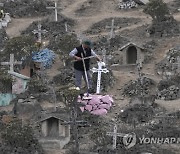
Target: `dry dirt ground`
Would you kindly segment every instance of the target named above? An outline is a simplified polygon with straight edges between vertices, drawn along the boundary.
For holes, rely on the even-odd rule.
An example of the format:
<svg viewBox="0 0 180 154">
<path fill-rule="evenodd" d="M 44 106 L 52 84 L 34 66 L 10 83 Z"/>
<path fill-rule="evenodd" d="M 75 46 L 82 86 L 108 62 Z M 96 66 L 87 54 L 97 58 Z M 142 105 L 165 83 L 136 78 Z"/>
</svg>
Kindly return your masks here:
<svg viewBox="0 0 180 154">
<path fill-rule="evenodd" d="M 77 23 L 73 30 L 77 33 L 82 33 L 87 30 L 95 23 L 107 18 L 114 17 L 138 18 L 142 21 L 135 25 L 128 25 L 127 27 L 117 30 L 115 34 L 119 34 L 125 30 L 130 30 L 132 31 L 138 27 L 147 24 L 151 24 L 151 18 L 147 15 L 143 13 L 142 9 L 126 10 L 118 10 L 117 7 L 119 0 L 92 0 L 91 6 L 89 3 L 88 4 L 89 0 L 58 0 L 59 4 L 63 7 L 61 13 L 69 18 L 74 19 Z M 118 106 L 118 109 L 123 108 L 128 105 L 128 99 L 123 99 L 120 93 L 119 89 L 123 87 L 123 85 L 129 81 L 137 78 L 137 72 L 133 72 L 136 74 L 131 73 L 127 71 L 118 70 L 120 71 L 114 71 L 114 74 L 117 79 L 116 83 L 112 90 L 108 93 L 113 95 L 115 100 L 115 106 Z M 156 50 L 157 51 L 155 57 L 157 58 L 150 64 L 144 66 L 143 72 L 150 74 L 148 76 L 158 82 L 161 79 L 155 75 L 154 70 L 154 64 L 163 59 L 166 53 L 170 48 L 179 43 L 180 38 L 171 38 L 164 41 Z M 29 18 L 13 19 L 11 23 L 7 29 L 7 34 L 11 37 L 19 36 L 21 31 L 25 30 L 33 21 L 41 20 L 38 17 L 36 18 Z M 170 102 L 161 100 L 156 102 L 170 111 L 180 110 L 179 100 L 172 101 Z M 57 69 L 61 61 L 57 60 L 51 70 L 49 70 L 49 74 L 57 75 Z M 174 16 L 176 20 L 180 21 L 180 13 L 176 13 Z M 82 15 L 78 12 L 82 7 L 82 5 L 87 9 L 82 11 Z M 86 37 L 93 38 L 99 35 L 90 35 Z M 168 3 L 174 0 L 163 0 Z M 104 32 L 103 35 L 107 35 L 109 34 Z M 55 150 L 52 154 L 56 154 Z M 109 115 L 112 116 L 114 115 Z"/>
</svg>

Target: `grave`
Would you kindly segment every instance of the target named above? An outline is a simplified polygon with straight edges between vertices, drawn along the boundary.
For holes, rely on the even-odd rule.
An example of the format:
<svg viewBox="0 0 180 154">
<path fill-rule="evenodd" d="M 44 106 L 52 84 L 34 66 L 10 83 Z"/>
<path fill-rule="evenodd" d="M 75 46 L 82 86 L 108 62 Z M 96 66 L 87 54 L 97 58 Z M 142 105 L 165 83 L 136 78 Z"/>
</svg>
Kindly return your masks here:
<svg viewBox="0 0 180 154">
<path fill-rule="evenodd" d="M 70 140 L 70 125 L 66 124 L 65 126 L 64 122 L 65 124 L 68 120 L 68 116 L 64 114 L 55 112 L 53 113 L 47 113 L 40 115 L 40 120 L 39 118 L 38 122 L 41 126 L 41 131 L 39 139 L 39 141 L 45 149 L 51 148 L 52 149 L 62 149 Z"/>
</svg>

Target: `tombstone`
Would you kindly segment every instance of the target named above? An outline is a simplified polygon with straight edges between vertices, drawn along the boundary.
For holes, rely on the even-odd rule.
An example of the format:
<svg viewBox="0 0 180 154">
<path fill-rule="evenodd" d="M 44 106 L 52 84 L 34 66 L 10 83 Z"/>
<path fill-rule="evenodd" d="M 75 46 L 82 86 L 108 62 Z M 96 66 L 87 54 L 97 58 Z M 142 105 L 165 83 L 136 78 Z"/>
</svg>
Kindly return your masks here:
<svg viewBox="0 0 180 154">
<path fill-rule="evenodd" d="M 38 34 L 38 42 L 40 42 L 41 44 L 42 40 L 42 34 L 44 34 L 48 32 L 46 30 L 42 30 L 41 28 L 42 26 L 39 22 L 38 24 L 38 29 L 36 30 L 31 31 L 35 34 Z"/>
<path fill-rule="evenodd" d="M 55 6 L 53 7 L 45 7 L 48 9 L 54 9 L 55 11 L 55 20 L 57 23 L 58 19 L 58 14 L 57 10 L 59 9 L 63 9 L 61 7 L 57 7 L 57 2 L 55 0 Z"/>
<path fill-rule="evenodd" d="M 38 124 L 39 122 L 41 126 L 41 131 L 39 139 L 39 141 L 42 145 L 42 147 L 47 148 L 58 149 L 62 149 L 70 140 L 70 125 L 66 124 L 66 125 L 63 123 L 67 122 L 68 118 L 68 116 L 65 116 L 61 113 L 53 112 L 55 113 L 46 113 L 40 116 L 42 117 L 38 120 Z"/>
<path fill-rule="evenodd" d="M 105 67 L 105 63 L 103 62 L 98 62 L 98 69 L 96 68 L 92 68 L 92 72 L 94 73 L 97 72 L 98 74 L 97 80 L 97 84 L 96 93 L 99 94 L 100 93 L 101 79 L 101 73 L 106 73 L 110 72 L 106 69 L 108 68 L 102 68 Z"/>
<path fill-rule="evenodd" d="M 122 51 L 123 61 L 123 65 L 136 65 L 138 63 L 142 63 L 144 60 L 144 50 L 146 50 L 142 47 L 138 46 L 135 44 L 130 42 L 130 43 L 127 44 L 120 48 L 121 53 Z"/>
</svg>

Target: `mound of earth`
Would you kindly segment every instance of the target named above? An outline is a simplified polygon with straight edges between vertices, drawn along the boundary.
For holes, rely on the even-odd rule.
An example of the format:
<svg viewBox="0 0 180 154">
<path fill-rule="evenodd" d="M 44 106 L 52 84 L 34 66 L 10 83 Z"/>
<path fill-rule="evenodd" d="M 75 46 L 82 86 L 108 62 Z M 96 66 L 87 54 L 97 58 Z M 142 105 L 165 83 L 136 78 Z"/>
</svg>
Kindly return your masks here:
<svg viewBox="0 0 180 154">
<path fill-rule="evenodd" d="M 120 18 L 114 17 L 116 18 L 108 18 L 101 21 L 92 25 L 92 27 L 88 30 L 87 31 L 88 34 L 95 34 L 105 32 L 110 32 L 110 27 L 112 23 L 112 19 L 114 19 L 114 26 L 118 26 L 117 27 L 116 29 L 120 29 L 126 27 L 130 25 L 136 24 L 142 21 L 140 20 L 142 19 L 136 18 Z M 108 29 L 107 27 L 108 25 Z"/>
<path fill-rule="evenodd" d="M 93 0 L 88 0 L 86 1 L 80 5 L 76 11 L 75 12 L 76 15 L 79 16 L 89 16 L 96 15 L 101 12 L 101 8 L 104 9 L 104 7 L 102 7 L 102 3 L 103 3 L 105 7 L 106 5 L 108 9 L 115 9 L 116 7 L 114 2 L 112 1 L 105 0 L 101 1 Z"/>
<path fill-rule="evenodd" d="M 160 22 L 154 21 L 153 22 L 148 31 L 150 32 L 148 33 L 152 36 L 161 37 L 165 37 L 169 36 L 167 37 L 177 36 L 179 34 L 180 30 L 179 23 L 171 16 L 169 17 L 168 17 Z"/>
<path fill-rule="evenodd" d="M 131 97 L 136 96 L 147 96 L 151 94 L 153 88 L 154 90 L 155 86 L 155 82 L 152 79 L 145 77 L 142 80 L 142 82 L 140 79 L 134 80 L 136 81 L 131 81 L 125 85 L 123 92 L 123 95 Z"/>
<path fill-rule="evenodd" d="M 25 17 L 42 16 L 47 15 L 51 13 L 53 11 L 46 8 L 48 6 L 53 6 L 55 5 L 51 2 L 44 0 L 34 0 L 36 1 L 21 0 L 9 1 L 3 0 L 4 5 L 3 8 L 4 12 L 8 12 L 13 17 Z"/>
<path fill-rule="evenodd" d="M 58 17 L 58 21 L 56 22 L 51 20 L 54 18 L 45 19 L 40 22 L 42 26 L 41 28 L 42 30 L 44 29 L 48 31 L 47 33 L 43 34 L 43 36 L 49 38 L 54 37 L 58 35 L 62 35 L 66 33 L 65 30 L 65 24 L 67 21 L 68 26 L 73 27 L 75 23 L 75 21 L 66 17 L 62 15 L 59 15 Z M 33 22 L 26 30 L 21 33 L 24 34 L 35 35 L 31 32 L 34 30 L 37 30 L 38 24 L 39 22 L 37 21 L 35 22 Z"/>
<path fill-rule="evenodd" d="M 180 75 L 177 75 L 169 79 L 165 80 L 161 80 L 158 85 L 157 98 L 167 100 L 174 100 L 180 98 L 180 85 L 179 81 L 180 79 Z"/>
<path fill-rule="evenodd" d="M 148 121 L 152 119 L 155 113 L 155 111 L 154 107 L 145 105 L 146 104 L 137 104 L 133 105 L 133 106 L 126 109 L 117 116 L 123 121 L 123 122 L 131 124 L 140 123 L 148 122 Z"/>
</svg>

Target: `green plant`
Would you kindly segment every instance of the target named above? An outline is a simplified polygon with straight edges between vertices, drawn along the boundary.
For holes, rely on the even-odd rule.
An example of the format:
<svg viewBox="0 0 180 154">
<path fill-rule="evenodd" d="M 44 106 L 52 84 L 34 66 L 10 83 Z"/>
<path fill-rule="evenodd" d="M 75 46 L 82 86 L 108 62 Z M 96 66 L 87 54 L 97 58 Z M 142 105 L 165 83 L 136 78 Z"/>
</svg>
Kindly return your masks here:
<svg viewBox="0 0 180 154">
<path fill-rule="evenodd" d="M 166 16 L 169 16 L 170 14 L 169 10 L 166 3 L 164 2 L 162 1 L 164 0 L 150 0 L 150 1 L 147 5 L 144 10 L 145 13 L 150 15 L 153 19 L 154 20 L 158 21 L 159 22 L 160 22 L 166 19 Z"/>
</svg>

